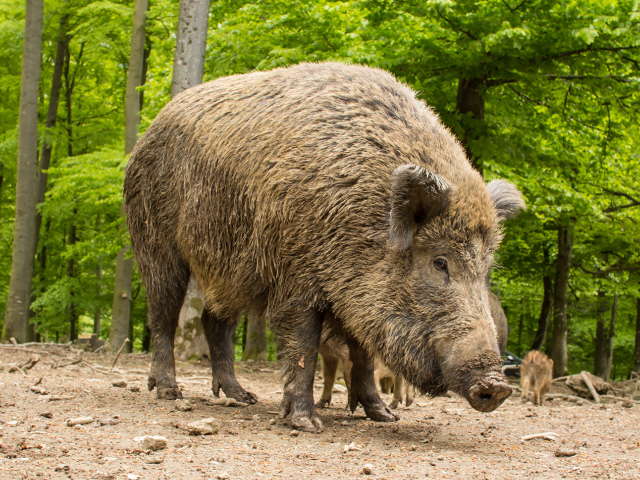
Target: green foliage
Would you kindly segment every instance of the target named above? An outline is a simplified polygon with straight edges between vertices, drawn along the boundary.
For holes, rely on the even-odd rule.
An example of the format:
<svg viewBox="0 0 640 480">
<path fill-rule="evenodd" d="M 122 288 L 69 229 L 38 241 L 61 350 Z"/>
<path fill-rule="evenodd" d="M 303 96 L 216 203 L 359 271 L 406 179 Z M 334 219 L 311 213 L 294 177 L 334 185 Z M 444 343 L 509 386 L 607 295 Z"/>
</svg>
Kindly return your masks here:
<svg viewBox="0 0 640 480">
<path fill-rule="evenodd" d="M 486 178 L 507 178 L 517 184 L 526 197 L 528 210 L 508 224 L 492 283 L 501 296 L 511 324 L 510 348 L 524 354 L 535 335 L 543 292 L 542 276 L 554 276 L 558 227 L 571 224 L 575 233 L 568 308 L 571 370 L 593 367 L 596 297 L 600 291 L 620 299 L 615 351 L 615 374 L 623 377 L 630 370 L 640 263 L 640 208 L 638 204 L 640 145 L 639 109 L 640 13 L 632 0 L 536 1 L 359 0 L 295 2 L 291 0 L 239 1 L 225 0 L 211 3 L 205 79 L 304 62 L 333 60 L 366 64 L 387 69 L 417 90 L 461 139 L 469 132 L 467 147 L 483 166 Z M 49 191 L 42 209 L 44 216 L 39 258 L 46 252 L 45 268 L 36 272 L 36 294 L 33 305 L 39 330 L 49 336 L 67 331 L 69 305 L 74 304 L 84 319 L 100 315 L 108 326 L 115 253 L 123 241 L 119 215 L 122 174 L 123 99 L 131 28 L 132 5 L 124 1 L 47 0 L 41 111 L 45 112 L 60 21 L 67 16 L 66 32 L 70 37 L 69 77 L 74 83 L 70 98 L 63 95 L 56 128 L 46 134 L 55 144 Z M 23 13 L 21 1 L 9 0 L 0 7 L 0 216 L 0 310 L 4 305 L 10 265 L 11 222 L 14 198 L 17 112 Z M 141 130 L 146 128 L 169 98 L 178 9 L 176 1 L 151 1 L 147 23 L 148 55 Z M 458 95 L 461 80 L 474 80 L 485 105 L 482 118 L 461 112 Z M 144 293 L 136 282 L 134 338 L 139 349 L 145 312 Z M 78 239 L 69 241 L 73 226 Z M 76 271 L 68 275 L 70 263 Z"/>
</svg>

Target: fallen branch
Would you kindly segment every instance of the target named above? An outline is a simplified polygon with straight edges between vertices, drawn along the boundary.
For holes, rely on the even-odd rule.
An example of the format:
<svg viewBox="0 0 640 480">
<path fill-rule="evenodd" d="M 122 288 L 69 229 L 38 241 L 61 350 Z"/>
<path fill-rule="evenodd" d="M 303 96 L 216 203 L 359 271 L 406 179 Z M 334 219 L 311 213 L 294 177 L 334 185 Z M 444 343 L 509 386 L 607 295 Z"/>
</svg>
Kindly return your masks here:
<svg viewBox="0 0 640 480">
<path fill-rule="evenodd" d="M 125 338 L 125 339 L 122 344 L 119 348 L 117 352 L 111 367 L 111 370 L 113 370 L 125 346 L 130 342 L 129 338 Z"/>
<path fill-rule="evenodd" d="M 81 355 L 80 355 L 76 358 L 68 361 L 61 364 L 56 364 L 51 367 L 55 369 L 60 368 L 81 363 L 83 360 Z"/>
<path fill-rule="evenodd" d="M 580 401 L 590 401 L 590 400 L 577 396 L 568 394 L 550 393 L 545 395 L 545 398 L 554 399 L 562 399 L 575 402 Z"/>
<path fill-rule="evenodd" d="M 557 441 L 559 435 L 554 432 L 541 432 L 543 433 L 538 433 L 526 435 L 521 437 L 521 441 L 526 441 L 538 438 L 542 438 L 549 441 Z"/>
<path fill-rule="evenodd" d="M 587 372 L 583 371 L 580 374 L 582 380 L 585 384 L 589 390 L 593 398 L 596 403 L 600 403 L 600 398 L 593 385 L 591 381 L 588 377 Z"/>
<path fill-rule="evenodd" d="M 632 399 L 633 398 L 622 397 L 611 395 L 605 394 L 607 395 L 600 395 L 601 400 L 602 399 L 615 401 L 626 402 L 636 403 L 640 403 L 640 401 Z"/>
</svg>

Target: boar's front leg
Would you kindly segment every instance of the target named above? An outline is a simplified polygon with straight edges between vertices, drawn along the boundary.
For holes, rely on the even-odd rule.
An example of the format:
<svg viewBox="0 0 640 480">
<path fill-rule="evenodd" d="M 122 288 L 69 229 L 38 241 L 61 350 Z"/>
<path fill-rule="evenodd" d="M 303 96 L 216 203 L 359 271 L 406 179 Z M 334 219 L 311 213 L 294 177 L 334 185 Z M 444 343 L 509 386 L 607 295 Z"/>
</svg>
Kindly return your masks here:
<svg viewBox="0 0 640 480">
<path fill-rule="evenodd" d="M 252 404 L 257 403 L 257 397 L 252 393 L 245 390 L 236 379 L 234 368 L 234 335 L 237 321 L 219 318 L 205 308 L 202 315 L 202 322 L 209 348 L 212 372 L 212 391 L 217 398 L 221 388 L 227 397 L 242 402 Z"/>
<path fill-rule="evenodd" d="M 373 361 L 360 345 L 354 340 L 350 339 L 348 342 L 352 364 L 351 377 L 351 386 L 349 392 L 349 408 L 353 413 L 359 402 L 363 407 L 367 416 L 374 421 L 382 421 L 387 422 L 396 421 L 400 418 L 390 410 L 382 400 L 376 388 L 374 377 L 374 370 Z"/>
<path fill-rule="evenodd" d="M 315 411 L 313 396 L 313 387 L 322 323 L 322 316 L 314 311 L 307 311 L 291 315 L 286 319 L 282 317 L 272 320 L 272 325 L 275 329 L 278 336 L 282 358 L 284 362 L 284 393 L 281 408 L 281 418 L 290 418 L 290 423 L 293 428 L 305 431 L 314 432 L 322 431 L 322 423 Z"/>
</svg>

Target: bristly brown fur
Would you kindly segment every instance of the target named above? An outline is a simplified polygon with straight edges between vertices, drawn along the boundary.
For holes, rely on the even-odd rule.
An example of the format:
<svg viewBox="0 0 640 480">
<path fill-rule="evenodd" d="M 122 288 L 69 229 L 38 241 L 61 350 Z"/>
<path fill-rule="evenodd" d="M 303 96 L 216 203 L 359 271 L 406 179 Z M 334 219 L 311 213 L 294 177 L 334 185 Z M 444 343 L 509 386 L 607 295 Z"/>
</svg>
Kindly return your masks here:
<svg viewBox="0 0 640 480">
<path fill-rule="evenodd" d="M 521 365 L 521 379 L 522 397 L 523 401 L 531 400 L 535 405 L 542 405 L 544 401 L 544 397 L 552 385 L 553 360 L 543 353 L 536 350 L 532 350 L 525 356 Z"/>
<path fill-rule="evenodd" d="M 190 272 L 203 290 L 208 308 L 219 319 L 229 319 L 257 301 L 264 305 L 293 371 L 300 355 L 316 355 L 313 345 L 300 341 L 303 332 L 316 339 L 314 312 L 333 311 L 346 332 L 370 353 L 379 355 L 387 365 L 426 391 L 440 392 L 469 360 L 468 381 L 499 369 L 496 344 L 485 279 L 501 235 L 496 204 L 479 173 L 471 167 L 460 144 L 413 91 L 382 70 L 334 63 L 309 64 L 218 79 L 183 92 L 165 107 L 135 147 L 125 176 L 125 206 L 135 254 L 152 303 L 151 324 L 160 324 L 153 336 L 170 351 L 162 329 L 171 330 Z M 446 201 L 433 212 L 429 203 L 423 215 L 403 216 L 398 225 L 412 221 L 411 248 L 398 250 L 390 244 L 403 233 L 389 230 L 394 223 L 392 204 L 411 206 L 413 202 L 393 199 L 394 174 L 408 167 L 429 177 L 437 192 L 446 192 Z M 447 255 L 456 273 L 455 281 L 448 281 L 432 268 L 434 254 Z"/>
</svg>

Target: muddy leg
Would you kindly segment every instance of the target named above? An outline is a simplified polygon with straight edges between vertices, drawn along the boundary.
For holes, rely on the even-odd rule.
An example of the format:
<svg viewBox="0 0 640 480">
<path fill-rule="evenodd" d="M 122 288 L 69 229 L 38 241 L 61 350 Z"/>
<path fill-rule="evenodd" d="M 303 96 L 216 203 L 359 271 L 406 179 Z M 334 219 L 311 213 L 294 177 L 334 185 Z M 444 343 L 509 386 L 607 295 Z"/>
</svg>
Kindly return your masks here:
<svg viewBox="0 0 640 480">
<path fill-rule="evenodd" d="M 174 340 L 179 315 L 189 279 L 189 272 L 187 266 L 178 259 L 173 264 L 163 265 L 153 274 L 147 269 L 141 268 L 147 289 L 148 313 L 148 320 L 153 348 L 151 370 L 148 379 L 148 386 L 149 390 L 157 389 L 157 399 L 171 399 L 183 398 L 177 385 L 175 377 Z M 173 254 L 171 258 L 176 258 Z"/>
<path fill-rule="evenodd" d="M 349 394 L 349 408 L 353 412 L 359 403 L 364 407 L 367 417 L 375 421 L 396 421 L 400 418 L 389 410 L 380 397 L 374 381 L 374 373 L 373 362 L 359 344 L 351 339 L 349 342 L 350 356 L 353 366 L 351 373 L 351 386 Z"/>
<path fill-rule="evenodd" d="M 231 321 L 227 319 L 219 318 L 205 308 L 202 317 L 202 322 L 209 348 L 212 372 L 212 391 L 215 396 L 219 396 L 220 388 L 225 393 L 226 397 L 242 402 L 252 404 L 257 403 L 257 397 L 252 393 L 245 390 L 241 387 L 236 378 L 234 368 L 234 335 L 237 321 Z"/>
<path fill-rule="evenodd" d="M 390 408 L 395 409 L 401 404 L 403 403 L 404 385 L 404 381 L 403 377 L 398 375 L 394 375 L 393 380 L 393 399 L 389 406 Z"/>
<path fill-rule="evenodd" d="M 278 321 L 271 322 L 277 332 L 280 345 L 280 350 L 284 363 L 284 393 L 281 408 L 281 417 L 290 419 L 291 426 L 297 429 L 312 432 L 322 432 L 322 423 L 315 411 L 313 396 L 313 385 L 323 317 L 313 310 L 306 312 L 296 312 L 287 319 L 283 317 Z"/>
<path fill-rule="evenodd" d="M 318 408 L 323 408 L 329 406 L 331 402 L 333 386 L 334 386 L 339 361 L 337 357 L 326 353 L 322 353 L 322 364 L 323 386 L 323 391 L 320 399 L 315 406 Z"/>
</svg>

